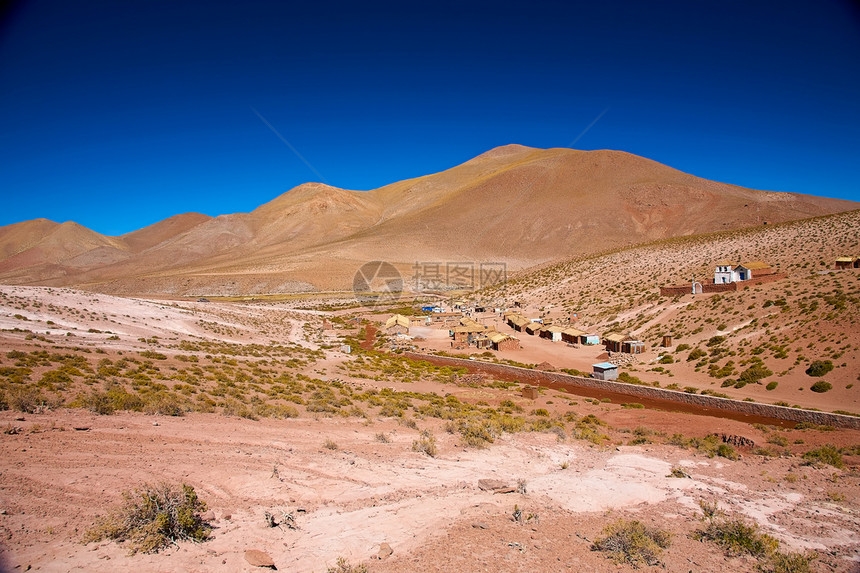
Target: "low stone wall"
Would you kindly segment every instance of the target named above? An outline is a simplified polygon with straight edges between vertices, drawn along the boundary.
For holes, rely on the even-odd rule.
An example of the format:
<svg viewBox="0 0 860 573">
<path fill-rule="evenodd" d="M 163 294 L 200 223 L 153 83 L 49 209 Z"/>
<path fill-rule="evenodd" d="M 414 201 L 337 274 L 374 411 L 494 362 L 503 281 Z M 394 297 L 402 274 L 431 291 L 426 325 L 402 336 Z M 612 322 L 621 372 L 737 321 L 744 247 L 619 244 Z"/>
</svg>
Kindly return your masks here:
<svg viewBox="0 0 860 573">
<path fill-rule="evenodd" d="M 409 352 L 405 352 L 401 355 L 414 360 L 426 360 L 451 366 L 465 368 L 503 377 L 512 377 L 524 383 L 535 385 L 544 385 L 548 382 L 563 386 L 587 388 L 647 399 L 658 400 L 726 411 L 752 416 L 797 422 L 803 422 L 855 429 L 860 429 L 860 417 L 849 416 L 717 397 L 612 381 L 606 381 L 554 372 L 542 371 L 480 361 Z"/>
</svg>

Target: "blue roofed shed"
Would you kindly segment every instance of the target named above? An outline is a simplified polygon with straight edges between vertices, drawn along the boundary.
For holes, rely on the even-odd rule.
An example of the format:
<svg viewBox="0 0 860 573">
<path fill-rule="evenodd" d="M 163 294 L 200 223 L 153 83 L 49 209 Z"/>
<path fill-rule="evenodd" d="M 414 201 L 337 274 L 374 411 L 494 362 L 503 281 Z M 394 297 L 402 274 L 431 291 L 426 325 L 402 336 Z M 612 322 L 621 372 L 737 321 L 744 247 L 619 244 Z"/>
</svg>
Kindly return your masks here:
<svg viewBox="0 0 860 573">
<path fill-rule="evenodd" d="M 606 362 L 593 364 L 593 378 L 603 380 L 616 380 L 618 377 L 618 366 L 614 364 Z"/>
</svg>

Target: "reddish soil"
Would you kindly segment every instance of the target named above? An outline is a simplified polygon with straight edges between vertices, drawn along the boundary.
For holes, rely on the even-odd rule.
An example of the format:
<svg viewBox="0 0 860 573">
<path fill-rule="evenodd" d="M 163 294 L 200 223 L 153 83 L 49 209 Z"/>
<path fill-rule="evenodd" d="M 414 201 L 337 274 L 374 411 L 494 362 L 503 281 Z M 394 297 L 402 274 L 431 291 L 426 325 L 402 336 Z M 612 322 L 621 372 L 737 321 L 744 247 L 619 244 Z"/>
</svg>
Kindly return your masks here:
<svg viewBox="0 0 860 573">
<path fill-rule="evenodd" d="M 339 376 L 355 387 L 449 394 L 471 404 L 496 407 L 508 400 L 534 418 L 543 409 L 554 420 L 594 415 L 607 423 L 601 446 L 571 436 L 575 424 L 566 424 L 564 434 L 549 432 L 502 434 L 485 450 L 466 446 L 460 434 L 446 431 L 446 421 L 407 411 L 403 419 L 380 417 L 367 404 L 368 418 L 321 414 L 299 405 L 297 418 L 252 420 L 213 413 L 172 417 L 127 413 L 100 416 L 82 409 L 49 409 L 40 414 L 0 411 L 0 571 L 252 571 L 244 552 L 254 549 L 266 552 L 281 571 L 324 571 L 342 557 L 376 571 L 475 571 L 484 568 L 500 571 L 616 571 L 616 564 L 589 547 L 607 525 L 621 518 L 636 519 L 673 532 L 673 543 L 660 557 L 667 571 L 756 571 L 757 562 L 747 557 L 727 557 L 717 545 L 693 541 L 688 535 L 702 526 L 700 500 L 717 501 L 726 514 L 741 517 L 779 540 L 783 551 L 815 551 L 819 573 L 857 570 L 860 556 L 860 455 L 845 453 L 845 468 L 805 465 L 803 454 L 822 445 L 857 446 L 859 432 L 783 429 L 716 417 L 646 409 L 623 409 L 619 404 L 583 400 L 559 390 L 543 389 L 535 400 L 522 399 L 519 388 L 435 381 L 429 376 L 412 383 L 388 377 L 351 379 L 338 367 L 359 357 L 336 352 L 336 331 L 322 331 L 320 314 L 259 304 L 175 303 L 123 299 L 65 290 L 4 287 L 0 311 L 2 367 L 14 367 L 16 351 L 76 352 L 92 361 L 135 356 L 155 349 L 171 356 L 156 361 L 166 385 L 176 383 L 166 376 L 189 365 L 176 356 L 178 343 L 215 341 L 265 345 L 274 340 L 330 349 L 303 372 L 331 380 Z M 182 543 L 156 555 L 128 555 L 127 545 L 107 541 L 82 545 L 82 535 L 134 486 L 161 481 L 191 484 L 211 509 L 212 539 L 202 544 Z M 770 450 L 770 457 L 742 448 L 736 461 L 664 444 L 676 432 L 689 439 L 715 433 L 740 436 Z M 524 479 L 527 493 L 494 493 L 478 488 L 478 481 L 491 477 L 512 486 Z M 200 368 L 226 368 L 227 355 L 206 357 L 207 350 L 181 350 L 197 356 Z M 425 431 L 435 436 L 438 451 L 433 458 L 412 449 Z M 298 529 L 266 527 L 266 511 L 282 521 L 285 512 L 293 515 Z M 236 358 L 250 370 L 264 361 L 248 354 Z M 65 391 L 71 397 L 86 387 L 85 377 L 75 376 L 77 387 Z M 394 552 L 384 560 L 374 559 L 385 542 Z M 32 385 L 51 366 L 33 366 Z M 515 505 L 523 510 L 525 524 L 511 520 Z M 682 468 L 690 478 L 667 477 L 673 468 Z"/>
</svg>

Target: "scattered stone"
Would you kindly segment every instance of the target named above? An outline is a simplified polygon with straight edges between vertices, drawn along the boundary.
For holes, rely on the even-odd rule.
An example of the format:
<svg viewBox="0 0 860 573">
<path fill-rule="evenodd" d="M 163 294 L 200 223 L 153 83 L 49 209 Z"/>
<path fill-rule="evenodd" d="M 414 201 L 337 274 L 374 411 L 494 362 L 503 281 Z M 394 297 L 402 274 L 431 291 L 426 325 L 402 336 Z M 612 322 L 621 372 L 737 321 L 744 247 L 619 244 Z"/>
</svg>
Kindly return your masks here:
<svg viewBox="0 0 860 573">
<path fill-rule="evenodd" d="M 741 436 L 736 435 L 718 434 L 716 433 L 712 435 L 720 437 L 723 443 L 732 445 L 736 447 L 740 447 L 751 448 L 755 446 L 754 441 L 748 438 Z"/>
<path fill-rule="evenodd" d="M 383 560 L 388 558 L 389 556 L 393 554 L 393 550 L 389 544 L 384 542 L 380 546 L 380 548 L 377 556 L 379 560 Z"/>
<path fill-rule="evenodd" d="M 485 524 L 487 523 L 480 521 L 479 521 L 472 523 L 472 528 L 482 529 L 488 529 L 488 524 Z"/>
<path fill-rule="evenodd" d="M 88 426 L 76 426 L 72 428 L 76 431 L 88 431 L 92 428 Z"/>
<path fill-rule="evenodd" d="M 495 479 L 478 479 L 478 487 L 483 491 L 493 491 L 511 488 L 509 484 L 501 480 Z"/>
<path fill-rule="evenodd" d="M 153 422 L 153 424 L 151 425 L 155 426 L 159 426 L 159 423 L 157 422 Z"/>
<path fill-rule="evenodd" d="M 263 567 L 277 570 L 274 562 L 271 556 L 264 552 L 259 550 L 251 549 L 253 550 L 246 550 L 245 555 L 246 561 L 251 565 L 257 567 Z"/>
<path fill-rule="evenodd" d="M 215 513 L 211 510 L 209 510 L 200 517 L 204 521 L 212 521 L 216 519 Z"/>
<path fill-rule="evenodd" d="M 25 421 L 25 417 L 23 416 L 17 416 L 15 419 L 15 421 Z"/>
</svg>

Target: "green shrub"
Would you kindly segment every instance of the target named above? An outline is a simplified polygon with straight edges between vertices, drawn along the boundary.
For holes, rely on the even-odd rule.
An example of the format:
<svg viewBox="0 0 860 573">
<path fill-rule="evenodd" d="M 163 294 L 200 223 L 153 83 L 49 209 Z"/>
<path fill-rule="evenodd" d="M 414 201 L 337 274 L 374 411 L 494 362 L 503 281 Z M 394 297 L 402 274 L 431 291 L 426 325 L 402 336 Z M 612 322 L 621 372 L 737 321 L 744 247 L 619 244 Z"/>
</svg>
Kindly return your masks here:
<svg viewBox="0 0 860 573">
<path fill-rule="evenodd" d="M 605 527 L 603 531 L 603 537 L 595 541 L 591 550 L 606 552 L 608 556 L 618 563 L 627 563 L 637 568 L 640 564 L 655 565 L 660 563 L 658 557 L 662 551 L 670 545 L 672 535 L 666 531 L 649 527 L 636 520 L 627 520 L 621 519 Z"/>
<path fill-rule="evenodd" d="M 748 523 L 738 518 L 729 519 L 716 515 L 709 520 L 707 527 L 703 530 L 697 530 L 693 535 L 698 539 L 712 541 L 718 544 L 730 555 L 736 556 L 746 554 L 756 557 L 767 557 L 775 553 L 778 547 L 778 541 L 769 535 L 759 533 L 757 525 Z"/>
<path fill-rule="evenodd" d="M 816 449 L 806 452 L 803 457 L 808 465 L 815 465 L 826 464 L 838 468 L 844 467 L 844 463 L 840 452 L 835 446 L 828 444 Z"/>
<path fill-rule="evenodd" d="M 697 348 L 691 351 L 686 360 L 687 362 L 693 361 L 706 356 L 706 352 L 699 348 Z"/>
<path fill-rule="evenodd" d="M 87 532 L 84 542 L 93 542 L 109 539 L 117 541 L 129 541 L 129 549 L 131 554 L 139 552 L 154 553 L 178 541 L 184 540 L 198 542 L 206 540 L 209 535 L 209 526 L 203 520 L 200 514 L 206 510 L 206 503 L 199 499 L 193 487 L 185 484 L 178 488 L 169 484 L 164 483 L 157 485 L 144 485 L 134 491 L 123 493 L 124 501 L 122 505 L 112 511 Z"/>
<path fill-rule="evenodd" d="M 174 416 L 182 416 L 189 409 L 178 396 L 167 391 L 163 390 L 147 394 L 144 398 L 145 403 L 143 407 L 143 411 L 149 414 L 156 414 Z"/>
<path fill-rule="evenodd" d="M 822 361 L 820 360 L 816 360 L 811 363 L 809 367 L 805 371 L 807 375 L 814 377 L 821 377 L 832 371 L 834 367 L 832 362 L 829 360 Z"/>
<path fill-rule="evenodd" d="M 166 360 L 167 356 L 161 353 L 156 352 L 154 351 L 146 350 L 139 353 L 141 357 L 149 359 L 162 360 Z"/>
<path fill-rule="evenodd" d="M 498 432 L 492 423 L 486 420 L 460 420 L 458 424 L 457 429 L 461 436 L 464 443 L 468 446 L 478 448 L 483 448 L 493 442 Z"/>
<path fill-rule="evenodd" d="M 761 363 L 755 363 L 740 374 L 739 381 L 750 384 L 753 383 L 757 383 L 762 379 L 773 375 L 773 372 Z"/>
<path fill-rule="evenodd" d="M 812 385 L 810 389 L 814 392 L 819 393 L 823 393 L 828 391 L 832 389 L 832 385 L 830 383 L 823 380 L 820 380 Z"/>
<path fill-rule="evenodd" d="M 811 562 L 815 557 L 814 554 L 810 555 L 792 552 L 786 553 L 777 552 L 771 556 L 770 562 L 759 567 L 761 573 L 812 573 Z"/>
<path fill-rule="evenodd" d="M 666 354 L 661 357 L 658 361 L 661 364 L 670 364 L 674 363 L 674 359 L 671 354 Z"/>
<path fill-rule="evenodd" d="M 766 385 L 766 390 L 771 391 L 777 388 L 778 384 L 778 382 L 774 381 L 770 382 Z"/>
<path fill-rule="evenodd" d="M 739 456 L 738 455 L 734 447 L 728 444 L 721 444 L 717 447 L 716 454 L 717 456 L 722 457 L 733 460 L 737 460 Z"/>
</svg>

